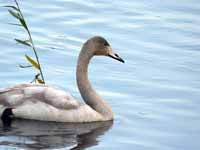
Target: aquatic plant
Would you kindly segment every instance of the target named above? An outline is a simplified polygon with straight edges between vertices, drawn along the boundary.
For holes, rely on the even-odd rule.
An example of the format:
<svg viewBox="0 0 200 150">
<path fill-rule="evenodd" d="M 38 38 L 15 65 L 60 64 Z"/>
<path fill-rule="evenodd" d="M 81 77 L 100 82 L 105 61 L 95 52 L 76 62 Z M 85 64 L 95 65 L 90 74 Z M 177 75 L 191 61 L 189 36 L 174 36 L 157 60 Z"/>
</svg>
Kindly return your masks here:
<svg viewBox="0 0 200 150">
<path fill-rule="evenodd" d="M 33 81 L 31 83 L 33 82 L 38 83 L 45 84 L 45 82 L 42 70 L 40 63 L 38 54 L 32 38 L 31 33 L 28 27 L 22 12 L 17 1 L 18 0 L 14 0 L 15 4 L 16 5 L 11 5 L 3 6 L 7 8 L 8 8 L 8 12 L 15 18 L 20 22 L 18 23 L 10 23 L 11 25 L 15 25 L 20 26 L 24 28 L 28 36 L 29 37 L 25 40 L 17 39 L 14 40 L 18 43 L 29 47 L 31 48 L 35 56 L 35 59 L 31 57 L 26 54 L 25 56 L 26 60 L 32 65 L 26 65 L 28 66 L 23 65 L 19 65 L 19 67 L 23 68 L 34 67 L 38 72 L 34 77 Z"/>
</svg>

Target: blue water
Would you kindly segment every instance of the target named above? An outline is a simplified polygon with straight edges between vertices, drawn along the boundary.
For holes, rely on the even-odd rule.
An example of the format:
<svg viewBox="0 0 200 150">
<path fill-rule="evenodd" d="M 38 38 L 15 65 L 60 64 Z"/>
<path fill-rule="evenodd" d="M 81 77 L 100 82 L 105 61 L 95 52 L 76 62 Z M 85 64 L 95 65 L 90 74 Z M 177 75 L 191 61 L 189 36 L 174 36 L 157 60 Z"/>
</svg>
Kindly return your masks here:
<svg viewBox="0 0 200 150">
<path fill-rule="evenodd" d="M 113 123 L 111 122 L 99 124 L 88 124 L 78 125 L 24 121 L 16 121 L 11 129 L 6 129 L 0 128 L 0 149 L 62 149 L 121 150 L 200 150 L 200 145 L 199 141 L 200 137 L 200 81 L 200 21 L 199 17 L 200 11 L 200 4 L 198 0 L 180 0 L 170 1 L 150 0 L 152 1 L 138 0 L 133 1 L 125 0 L 121 1 L 113 0 L 79 0 L 75 1 L 57 0 L 52 1 L 46 0 L 38 0 L 40 1 L 31 0 L 27 1 L 21 0 L 19 2 L 31 32 L 40 57 L 47 84 L 56 85 L 71 92 L 76 97 L 81 99 L 76 85 L 75 74 L 76 60 L 82 44 L 89 38 L 95 35 L 100 35 L 106 38 L 118 54 L 125 59 L 126 63 L 122 64 L 111 59 L 102 57 L 95 58 L 90 66 L 90 79 L 93 85 L 101 95 L 105 99 L 110 103 L 115 113 L 115 119 Z M 9 25 L 6 23 L 17 22 L 14 18 L 10 16 L 5 8 L 0 8 L 0 66 L 1 70 L 0 77 L 1 81 L 0 86 L 1 88 L 21 83 L 26 83 L 31 81 L 36 70 L 30 69 L 22 69 L 17 66 L 20 64 L 26 64 L 25 54 L 33 55 L 27 47 L 15 43 L 14 38 L 26 38 L 24 31 L 19 27 Z M 12 4 L 12 1 L 5 0 L 1 0 L 0 5 Z"/>
</svg>

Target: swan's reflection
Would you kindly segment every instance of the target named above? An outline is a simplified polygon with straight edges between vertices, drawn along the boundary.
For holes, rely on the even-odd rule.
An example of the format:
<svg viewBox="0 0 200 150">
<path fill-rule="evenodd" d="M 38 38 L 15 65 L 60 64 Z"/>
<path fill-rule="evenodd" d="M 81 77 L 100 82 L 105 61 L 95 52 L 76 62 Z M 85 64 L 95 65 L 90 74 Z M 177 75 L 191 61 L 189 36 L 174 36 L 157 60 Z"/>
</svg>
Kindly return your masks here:
<svg viewBox="0 0 200 150">
<path fill-rule="evenodd" d="M 103 122 L 87 123 L 80 124 L 76 123 L 62 123 L 44 122 L 28 120 L 23 120 L 19 119 L 21 120 L 16 120 L 12 122 L 12 126 L 8 128 L 2 127 L 0 134 L 1 134 L 0 139 L 0 149 L 2 146 L 6 148 L 10 147 L 30 149 L 55 149 L 62 148 L 66 147 L 67 149 L 80 150 L 93 146 L 98 144 L 97 137 L 103 134 L 111 128 L 113 123 L 112 121 Z"/>
</svg>

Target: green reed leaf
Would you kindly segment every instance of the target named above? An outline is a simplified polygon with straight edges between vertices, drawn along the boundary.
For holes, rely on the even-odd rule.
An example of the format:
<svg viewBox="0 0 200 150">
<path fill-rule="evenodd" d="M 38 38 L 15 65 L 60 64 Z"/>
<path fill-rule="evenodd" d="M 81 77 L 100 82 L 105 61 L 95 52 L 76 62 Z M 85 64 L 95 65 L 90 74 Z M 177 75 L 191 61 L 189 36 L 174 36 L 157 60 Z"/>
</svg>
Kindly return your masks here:
<svg viewBox="0 0 200 150">
<path fill-rule="evenodd" d="M 37 79 L 36 77 L 36 81 L 41 84 L 45 84 L 45 82 L 41 79 L 38 77 Z"/>
<path fill-rule="evenodd" d="M 23 26 L 21 24 L 13 23 L 7 23 L 10 25 L 19 26 Z"/>
<path fill-rule="evenodd" d="M 40 70 L 40 65 L 33 59 L 27 55 L 25 55 L 26 59 L 37 69 Z"/>
<path fill-rule="evenodd" d="M 28 28 L 24 19 L 23 18 L 19 18 L 19 20 L 22 26 L 28 31 Z"/>
<path fill-rule="evenodd" d="M 27 42 L 30 40 L 24 40 L 16 39 L 14 40 L 21 44 L 28 46 L 32 47 L 30 46 L 32 45 Z"/>
<path fill-rule="evenodd" d="M 21 17 L 19 13 L 14 11 L 10 9 L 8 9 L 8 12 L 14 17 L 20 20 Z"/>
<path fill-rule="evenodd" d="M 15 39 L 17 42 L 18 43 L 31 47 L 34 53 L 35 57 L 35 59 L 32 58 L 27 55 L 25 55 L 25 56 L 27 60 L 31 65 L 19 65 L 20 68 L 24 68 L 33 67 L 39 70 L 39 73 L 35 76 L 33 81 L 32 82 L 45 84 L 45 82 L 42 70 L 37 52 L 33 42 L 31 32 L 29 30 L 28 26 L 27 26 L 25 18 L 23 17 L 23 13 L 22 13 L 18 3 L 17 0 L 14 0 L 14 1 L 16 5 L 14 6 L 12 5 L 2 6 L 8 8 L 8 12 L 15 18 L 20 22 L 18 23 L 9 23 L 9 24 L 23 27 L 26 31 L 28 35 L 29 39 L 30 40 L 25 40 Z"/>
<path fill-rule="evenodd" d="M 23 65 L 19 64 L 19 67 L 22 68 L 29 68 L 34 66 L 31 65 Z"/>
<path fill-rule="evenodd" d="M 11 8 L 15 10 L 18 11 L 20 10 L 16 7 L 11 5 L 7 5 L 2 7 Z"/>
<path fill-rule="evenodd" d="M 34 80 L 32 80 L 36 82 L 35 83 L 37 82 L 41 84 L 45 84 L 44 80 L 43 80 L 38 76 L 42 75 L 39 73 L 37 75 L 36 73 Z"/>
</svg>

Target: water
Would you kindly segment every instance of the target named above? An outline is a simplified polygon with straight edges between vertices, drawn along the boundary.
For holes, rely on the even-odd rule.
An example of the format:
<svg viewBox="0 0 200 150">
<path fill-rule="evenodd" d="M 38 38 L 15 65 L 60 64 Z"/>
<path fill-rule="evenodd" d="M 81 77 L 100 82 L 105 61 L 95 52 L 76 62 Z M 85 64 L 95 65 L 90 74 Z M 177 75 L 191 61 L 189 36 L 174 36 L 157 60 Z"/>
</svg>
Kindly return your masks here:
<svg viewBox="0 0 200 150">
<path fill-rule="evenodd" d="M 165 1 L 154 0 L 150 1 L 140 0 L 131 1 L 83 0 L 72 1 L 58 0 L 52 1 L 46 0 L 34 1 L 35 0 L 24 1 L 20 0 L 20 6 L 21 6 L 29 26 L 39 53 L 47 83 L 58 86 L 69 91 L 76 97 L 81 99 L 76 85 L 75 76 L 75 70 L 77 57 L 83 42 L 90 37 L 96 35 L 100 35 L 105 37 L 120 56 L 125 59 L 126 63 L 122 64 L 108 58 L 100 57 L 95 58 L 90 66 L 90 79 L 96 89 L 112 106 L 115 116 L 114 122 L 91 124 L 73 124 L 47 123 L 27 121 L 22 120 L 14 122 L 12 128 L 4 129 L 1 125 L 0 138 L 0 149 L 61 149 L 120 150 L 128 149 L 141 150 L 175 150 L 179 149 L 184 150 L 190 149 L 195 150 L 199 150 L 200 146 L 199 140 L 200 136 L 200 103 L 199 99 L 200 95 L 200 46 L 199 42 L 200 36 L 200 19 L 199 21 L 200 5 L 198 0 L 187 0 Z M 18 27 L 7 25 L 6 23 L 15 21 L 7 12 L 5 8 L 0 8 L 0 43 L 1 49 L 0 54 L 1 82 L 0 87 L 4 87 L 20 83 L 31 81 L 35 72 L 31 69 L 20 69 L 17 65 L 27 63 L 22 55 L 27 54 L 31 55 L 31 51 L 24 46 L 18 45 L 14 42 L 13 38 L 21 38 L 25 37 L 24 31 Z M 11 4 L 11 1 L 5 0 L 1 0 L 0 5 Z"/>
</svg>

